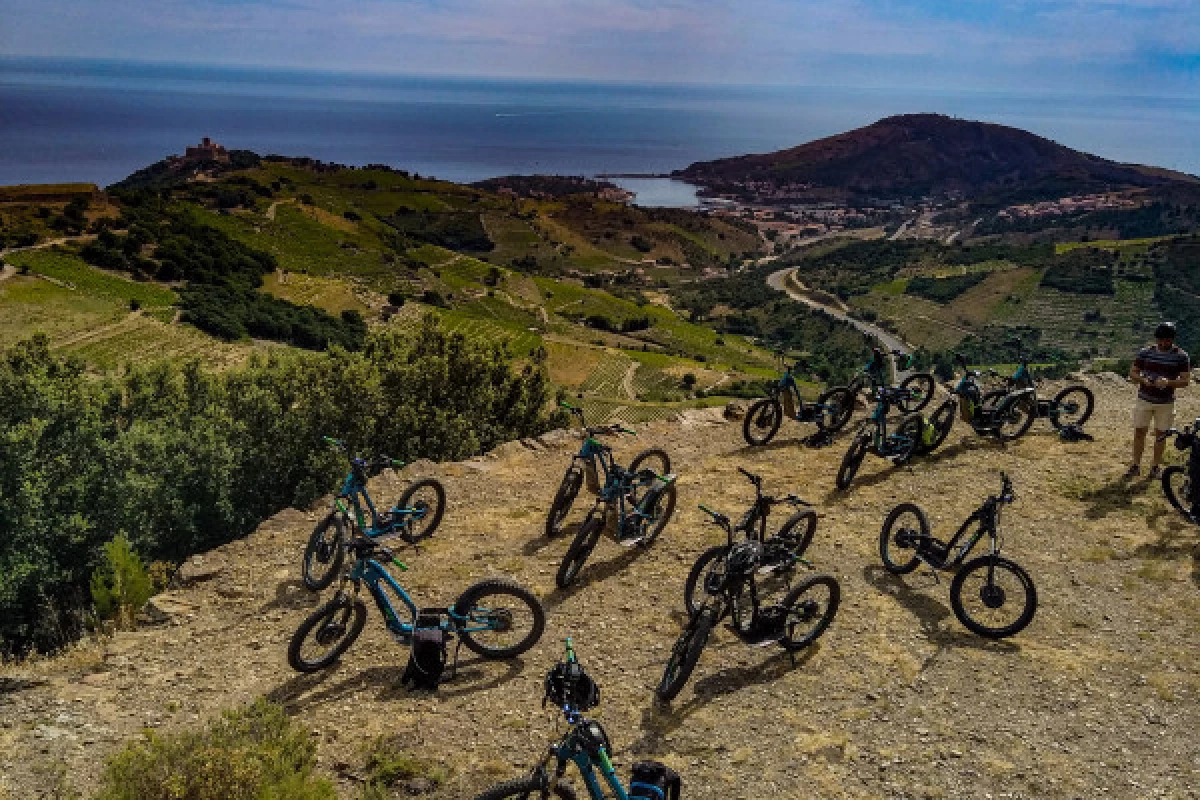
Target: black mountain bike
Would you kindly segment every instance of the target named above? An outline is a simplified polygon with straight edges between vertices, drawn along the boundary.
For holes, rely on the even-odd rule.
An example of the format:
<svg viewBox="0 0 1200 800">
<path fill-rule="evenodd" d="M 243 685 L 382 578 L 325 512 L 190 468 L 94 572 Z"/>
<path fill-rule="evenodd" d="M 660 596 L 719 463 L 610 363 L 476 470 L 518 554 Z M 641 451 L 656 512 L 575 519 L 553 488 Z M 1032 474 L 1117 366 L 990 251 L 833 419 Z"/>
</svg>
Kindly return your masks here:
<svg viewBox="0 0 1200 800">
<path fill-rule="evenodd" d="M 561 406 L 576 416 L 580 424 L 584 440 L 580 450 L 574 457 L 565 473 L 548 512 L 545 528 L 546 537 L 553 538 L 564 533 L 564 524 L 582 486 L 586 483 L 591 493 L 598 496 L 608 477 L 605 469 L 605 481 L 601 483 L 600 476 L 604 462 L 602 456 L 603 445 L 594 437 L 621 433 L 633 435 L 637 433 L 618 424 L 594 427 L 586 426 L 583 409 L 561 402 Z M 671 465 L 669 456 L 663 449 L 653 448 L 638 453 L 630 464 L 629 470 L 635 473 L 647 468 L 660 476 L 669 474 Z"/>
<path fill-rule="evenodd" d="M 929 454 L 945 441 L 953 427 L 956 417 L 961 417 L 978 435 L 991 435 L 1002 441 L 1015 440 L 1027 432 L 1037 414 L 1037 398 L 1033 387 L 1012 384 L 1009 388 L 984 391 L 978 380 L 984 375 L 999 377 L 995 369 L 985 371 L 969 369 L 964 355 L 956 353 L 955 358 L 964 371 L 962 378 L 955 384 L 945 386 L 950 396 L 930 414 L 916 449 L 916 455 Z"/>
<path fill-rule="evenodd" d="M 766 383 L 767 397 L 759 400 L 750 406 L 743 423 L 743 435 L 748 444 L 756 446 L 766 445 L 774 437 L 785 417 L 800 422 L 813 422 L 821 432 L 832 432 L 842 429 L 853 412 L 853 395 L 840 386 L 830 389 L 821 394 L 814 403 L 804 403 L 794 374 L 802 369 L 802 361 L 797 361 L 794 365 L 783 363 L 783 374 L 777 379 Z"/>
<path fill-rule="evenodd" d="M 879 347 L 872 347 L 870 359 L 843 388 L 855 399 L 865 392 L 868 399 L 873 399 L 879 389 L 889 387 L 888 354 Z M 906 390 L 902 393 L 897 393 L 897 407 L 907 413 L 922 411 L 935 394 L 936 384 L 934 377 L 929 372 L 912 372 L 902 380 L 897 388 Z M 914 362 L 912 355 L 899 350 L 891 350 L 890 354 L 894 359 L 895 371 L 910 371 Z"/>
<path fill-rule="evenodd" d="M 1001 545 L 998 531 L 1000 508 L 1015 501 L 1012 484 L 1007 475 L 1001 472 L 1002 489 L 999 495 L 989 496 L 962 524 L 948 543 L 931 536 L 929 522 L 923 510 L 913 503 L 904 503 L 894 508 L 886 518 L 880 536 L 880 553 L 885 569 L 896 575 L 911 573 L 923 561 L 935 571 L 957 571 L 950 585 L 951 605 L 956 616 L 965 627 L 983 637 L 997 639 L 1012 636 L 1024 629 L 1032 620 L 1037 607 L 1037 596 L 1033 581 L 1022 567 L 1000 555 Z M 964 563 L 964 559 L 986 535 L 990 540 L 990 552 Z"/>
<path fill-rule="evenodd" d="M 1047 418 L 1057 431 L 1068 427 L 1081 428 L 1090 417 L 1094 409 L 1094 394 L 1089 388 L 1079 384 L 1072 384 L 1062 389 L 1051 399 L 1037 398 L 1036 386 L 1038 382 L 1028 364 L 1028 360 L 1020 338 L 1014 338 L 1012 342 L 1018 350 L 1018 367 L 1014 374 L 1006 379 L 1009 389 L 1021 389 L 1028 388 L 1034 392 L 1033 397 L 1038 418 Z"/>
<path fill-rule="evenodd" d="M 791 577 L 795 564 L 812 565 L 799 558 L 781 571 L 789 591 L 780 604 L 764 603 L 755 577 L 764 564 L 764 543 L 750 537 L 735 544 L 734 526 L 725 515 L 700 506 L 727 535 L 728 549 L 724 558 L 713 561 L 703 579 L 704 596 L 673 648 L 656 691 L 659 701 L 669 702 L 677 696 L 689 679 L 714 627 L 726 616 L 731 617 L 730 629 L 747 644 L 758 646 L 776 644 L 793 654 L 814 642 L 827 628 L 835 616 L 840 600 L 840 585 L 831 575 L 812 576 L 791 589 Z"/>
<path fill-rule="evenodd" d="M 1200 524 L 1200 444 L 1197 434 L 1200 429 L 1200 417 L 1190 426 L 1186 426 L 1181 430 L 1172 428 L 1159 434 L 1159 438 L 1164 439 L 1174 435 L 1174 444 L 1177 449 L 1189 451 L 1186 465 L 1172 465 L 1163 470 L 1161 480 L 1164 493 L 1169 503 L 1191 523 Z"/>
<path fill-rule="evenodd" d="M 753 484 L 756 494 L 754 502 L 733 528 L 734 533 L 740 533 L 763 544 L 763 557 L 759 572 L 763 574 L 789 568 L 802 556 L 812 542 L 819 518 L 810 504 L 793 494 L 780 498 L 762 494 L 762 478 L 739 467 L 738 471 Z M 697 597 L 697 589 L 703 584 L 703 578 L 716 560 L 725 558 L 728 553 L 729 544 L 709 548 L 697 558 L 686 580 L 684 594 L 685 607 L 690 615 L 699 608 L 703 598 Z M 799 508 L 785 520 L 779 531 L 768 538 L 766 534 L 767 517 L 774 506 L 785 502 Z"/>
<path fill-rule="evenodd" d="M 893 404 L 899 406 L 902 399 L 909 396 L 909 390 L 898 387 L 884 387 L 876 390 L 876 406 L 870 418 L 864 421 L 843 458 L 836 477 L 836 488 L 844 491 L 849 487 L 867 453 L 871 452 L 881 458 L 890 459 L 898 466 L 907 462 L 915 452 L 926 425 L 921 413 L 909 413 L 902 418 L 892 433 L 887 431 L 887 417 Z"/>
</svg>

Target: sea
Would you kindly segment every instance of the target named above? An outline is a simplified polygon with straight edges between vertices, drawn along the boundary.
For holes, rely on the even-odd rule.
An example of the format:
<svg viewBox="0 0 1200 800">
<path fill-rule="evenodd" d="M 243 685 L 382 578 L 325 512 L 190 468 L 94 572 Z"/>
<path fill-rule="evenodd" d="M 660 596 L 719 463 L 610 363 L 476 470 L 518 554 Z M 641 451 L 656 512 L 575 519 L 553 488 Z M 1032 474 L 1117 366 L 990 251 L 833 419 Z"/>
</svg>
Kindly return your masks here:
<svg viewBox="0 0 1200 800">
<path fill-rule="evenodd" d="M 611 180 L 637 193 L 636 203 L 651 206 L 695 206 L 695 187 L 658 177 L 698 160 L 777 150 L 871 123 L 894 113 L 934 112 L 1015 126 L 1109 159 L 1160 166 L 1199 175 L 1200 97 L 1165 97 L 820 86 L 708 86 L 387 75 L 102 61 L 0 57 L 0 185 L 83 181 L 106 186 L 207 136 L 227 147 L 356 165 L 379 163 L 461 183 L 509 174 L 622 175 Z"/>
</svg>

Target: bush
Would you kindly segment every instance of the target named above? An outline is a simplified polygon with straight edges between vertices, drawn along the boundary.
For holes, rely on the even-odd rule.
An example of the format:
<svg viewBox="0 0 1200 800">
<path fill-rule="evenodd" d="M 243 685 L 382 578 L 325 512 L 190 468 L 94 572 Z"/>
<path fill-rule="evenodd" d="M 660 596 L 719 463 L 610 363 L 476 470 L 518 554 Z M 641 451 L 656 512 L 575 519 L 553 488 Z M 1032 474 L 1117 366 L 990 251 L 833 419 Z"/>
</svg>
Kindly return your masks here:
<svg viewBox="0 0 1200 800">
<path fill-rule="evenodd" d="M 323 434 L 346 438 L 354 451 L 386 452 L 399 459 L 455 460 L 565 424 L 560 415 L 546 414 L 553 393 L 537 353 L 517 370 L 503 345 L 477 342 L 442 330 L 430 316 L 415 332 L 383 330 L 367 337 L 360 353 L 337 348 L 319 354 L 277 350 L 237 368 L 208 372 L 196 362 L 137 365 L 118 375 L 91 376 L 82 362 L 53 353 L 42 335 L 0 351 L 0 490 L 0 655 L 54 650 L 80 631 L 93 573 L 104 564 L 104 545 L 120 533 L 143 558 L 176 562 L 252 532 L 262 520 L 290 505 L 305 506 L 332 488 L 346 465 L 320 441 Z"/>
<path fill-rule="evenodd" d="M 414 757 L 404 754 L 400 737 L 380 737 L 372 742 L 367 749 L 365 763 L 367 775 L 363 793 L 366 798 L 393 796 L 386 791 L 401 786 L 406 794 L 426 794 L 434 791 L 443 785 L 449 776 L 449 770 L 440 763 L 432 760 Z"/>
<path fill-rule="evenodd" d="M 133 626 L 134 616 L 153 594 L 152 582 L 144 565 L 124 535 L 118 535 L 104 547 L 104 560 L 91 576 L 91 594 L 98 616 L 102 619 L 115 621 L 118 627 L 128 628 Z"/>
<path fill-rule="evenodd" d="M 245 709 L 227 712 L 205 730 L 164 735 L 149 732 L 143 742 L 131 744 L 112 758 L 102 775 L 96 800 L 285 800 L 337 800 L 332 783 L 313 774 L 316 762 L 315 745 L 307 731 L 290 719 L 280 707 L 261 699 Z"/>
</svg>

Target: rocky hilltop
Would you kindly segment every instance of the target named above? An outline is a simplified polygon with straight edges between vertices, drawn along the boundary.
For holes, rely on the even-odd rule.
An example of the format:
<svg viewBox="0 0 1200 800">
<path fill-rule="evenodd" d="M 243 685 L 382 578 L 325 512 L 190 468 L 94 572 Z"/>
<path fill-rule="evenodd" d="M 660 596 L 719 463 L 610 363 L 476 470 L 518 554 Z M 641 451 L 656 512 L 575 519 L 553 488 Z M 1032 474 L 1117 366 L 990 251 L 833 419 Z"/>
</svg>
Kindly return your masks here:
<svg viewBox="0 0 1200 800">
<path fill-rule="evenodd" d="M 623 775 L 638 757 L 658 757 L 681 771 L 688 800 L 774 796 L 968 798 L 1186 797 L 1197 783 L 1200 683 L 1200 533 L 1170 511 L 1157 484 L 1124 481 L 1130 389 L 1115 375 L 1088 378 L 1099 399 L 1090 442 L 1063 443 L 1043 421 L 1015 445 L 1003 446 L 955 431 L 942 452 L 901 469 L 869 456 L 852 491 L 834 494 L 832 478 L 848 442 L 846 433 L 827 448 L 809 449 L 799 439 L 807 430 L 790 424 L 770 447 L 747 449 L 739 428 L 714 411 L 647 425 L 616 447 L 624 459 L 643 447 L 666 446 L 680 472 L 679 513 L 652 550 L 625 550 L 602 540 L 576 591 L 554 591 L 554 572 L 568 542 L 540 538 L 546 508 L 577 441 L 565 432 L 503 446 L 487 456 L 457 464 L 418 464 L 379 478 L 372 491 L 390 497 L 413 475 L 435 474 L 447 484 L 450 506 L 443 526 L 420 552 L 402 554 L 412 568 L 402 579 L 423 605 L 450 601 L 476 578 L 509 574 L 537 590 L 548 610 L 548 629 L 539 645 L 518 662 L 486 663 L 464 653 L 457 677 L 432 696 L 399 687 L 407 652 L 395 646 L 372 609 L 366 631 L 339 666 L 323 674 L 299 677 L 286 666 L 285 645 L 298 623 L 320 602 L 298 583 L 300 554 L 317 514 L 286 510 L 243 540 L 191 559 L 180 574 L 180 586 L 151 602 L 160 623 L 84 644 L 57 658 L 0 668 L 0 798 L 50 797 L 57 770 L 81 791 L 92 785 L 107 756 L 144 729 L 177 730 L 197 726 L 219 712 L 266 694 L 318 734 L 321 769 L 338 780 L 344 797 L 357 798 L 364 742 L 380 733 L 398 737 L 412 754 L 449 764 L 450 779 L 433 797 L 460 798 L 528 769 L 554 734 L 555 722 L 540 706 L 542 679 L 568 634 L 604 692 L 597 716 L 608 728 Z M 721 537 L 696 508 L 699 502 L 736 514 L 753 495 L 738 466 L 762 473 L 769 491 L 798 493 L 815 503 L 823 516 L 810 557 L 843 584 L 842 608 L 827 634 L 794 664 L 777 648 L 751 649 L 719 630 L 691 681 L 670 710 L 654 708 L 651 693 L 682 622 L 681 585 L 693 558 Z M 948 584 L 919 571 L 900 580 L 883 572 L 877 552 L 878 528 L 892 505 L 913 499 L 927 508 L 936 531 L 947 535 L 998 483 L 1001 468 L 1012 474 L 1019 498 L 1002 519 L 1005 553 L 1031 571 L 1041 606 L 1031 627 L 1010 641 L 991 643 L 966 633 L 949 610 Z M 1192 390 L 1181 401 L 1180 421 L 1200 413 L 1200 397 Z"/>
<path fill-rule="evenodd" d="M 1013 197 L 1055 197 L 1132 188 L 1153 187 L 1196 181 L 1192 177 L 1156 168 L 1121 164 L 1069 148 L 1048 139 L 1012 127 L 927 113 L 891 116 L 867 126 L 772 153 L 748 155 L 694 163 L 674 174 L 679 178 L 702 185 L 713 192 L 740 195 L 783 194 L 796 199 L 907 201 L 926 196 L 976 198 L 989 195 Z"/>
</svg>

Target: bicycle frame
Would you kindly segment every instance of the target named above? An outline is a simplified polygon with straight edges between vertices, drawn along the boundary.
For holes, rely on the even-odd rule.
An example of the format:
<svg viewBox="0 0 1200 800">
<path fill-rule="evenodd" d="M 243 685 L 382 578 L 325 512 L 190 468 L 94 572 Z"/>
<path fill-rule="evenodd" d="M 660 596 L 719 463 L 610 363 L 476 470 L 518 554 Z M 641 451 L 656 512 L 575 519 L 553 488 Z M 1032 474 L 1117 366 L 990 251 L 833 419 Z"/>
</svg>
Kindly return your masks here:
<svg viewBox="0 0 1200 800">
<path fill-rule="evenodd" d="M 989 499 L 965 519 L 946 546 L 947 555 L 952 553 L 973 523 L 979 522 L 978 529 L 965 544 L 959 548 L 956 555 L 945 562 L 947 568 L 960 565 L 985 535 L 989 536 L 991 540 L 990 555 L 997 555 L 1000 551 L 998 539 L 999 505 L 996 501 Z"/>
<path fill-rule="evenodd" d="M 604 746 L 598 747 L 595 759 L 581 743 L 579 730 L 580 726 L 587 724 L 588 720 L 576 715 L 576 719 L 571 729 L 557 745 L 551 747 L 546 759 L 539 768 L 544 773 L 546 766 L 550 760 L 557 760 L 554 782 L 562 778 L 570 764 L 574 764 L 582 778 L 591 800 L 605 800 L 605 791 L 601 783 L 601 777 L 616 800 L 629 800 L 629 796 L 621 782 Z M 598 767 L 601 776 L 596 776 Z"/>
<path fill-rule="evenodd" d="M 357 473 L 359 468 L 356 464 L 346 476 L 335 500 L 335 507 L 345 515 L 352 518 L 359 531 L 372 539 L 387 535 L 408 524 L 411 519 L 423 516 L 424 512 L 420 509 L 395 507 L 389 510 L 392 519 L 385 523 L 375 506 L 368 492 L 365 477 Z M 370 515 L 371 525 L 367 524 L 363 504 Z M 346 507 L 348 499 L 350 508 Z"/>
<path fill-rule="evenodd" d="M 402 603 L 411 620 L 415 621 L 418 611 L 416 603 L 394 576 L 380 563 L 372 558 L 358 558 L 346 577 L 353 583 L 356 593 L 364 582 L 390 631 L 402 635 L 412 635 L 415 625 L 401 619 L 389 596 L 389 591 Z M 459 615 L 451 608 L 446 608 L 448 621 L 441 621 L 441 629 L 472 632 L 491 630 L 491 626 L 466 627 L 470 616 Z"/>
</svg>

